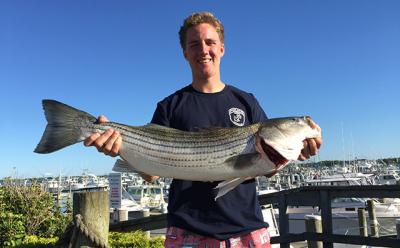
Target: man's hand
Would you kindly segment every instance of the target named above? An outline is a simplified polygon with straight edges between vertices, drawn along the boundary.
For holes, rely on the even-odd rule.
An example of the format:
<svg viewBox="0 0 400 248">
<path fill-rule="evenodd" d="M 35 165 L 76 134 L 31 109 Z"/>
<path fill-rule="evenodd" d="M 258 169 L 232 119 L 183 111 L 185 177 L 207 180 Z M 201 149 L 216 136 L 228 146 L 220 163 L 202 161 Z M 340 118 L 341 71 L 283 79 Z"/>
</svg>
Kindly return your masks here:
<svg viewBox="0 0 400 248">
<path fill-rule="evenodd" d="M 304 160 L 308 159 L 312 156 L 316 155 L 322 144 L 322 138 L 320 137 L 316 138 L 307 139 L 303 141 L 304 147 L 299 156 L 298 160 L 304 161 Z M 310 119 L 309 120 L 310 125 L 313 129 L 317 129 L 321 131 L 321 128 L 314 122 Z"/>
<path fill-rule="evenodd" d="M 90 136 L 84 140 L 84 145 L 87 146 L 94 146 L 96 147 L 98 151 L 110 156 L 114 157 L 118 155 L 122 144 L 122 137 L 119 132 L 114 130 L 110 128 L 111 129 L 109 129 L 102 133 L 95 133 Z M 98 120 L 99 123 L 103 123 L 108 122 L 108 119 L 104 116 L 100 116 L 99 115 Z"/>
<path fill-rule="evenodd" d="M 119 155 L 119 152 L 122 145 L 122 137 L 119 132 L 112 129 L 109 129 L 104 132 L 100 134 L 101 133 L 95 133 L 85 139 L 84 144 L 86 146 L 95 146 L 98 151 L 110 156 L 114 157 Z M 157 180 L 160 176 L 154 176 L 146 174 L 142 172 L 138 174 L 147 182 L 151 183 Z M 108 119 L 104 116 L 98 116 L 98 123 L 103 123 L 108 122 Z"/>
<path fill-rule="evenodd" d="M 154 176 L 146 174 L 142 172 L 137 173 L 147 182 L 149 183 L 153 183 L 155 181 L 160 177 L 158 176 Z"/>
</svg>

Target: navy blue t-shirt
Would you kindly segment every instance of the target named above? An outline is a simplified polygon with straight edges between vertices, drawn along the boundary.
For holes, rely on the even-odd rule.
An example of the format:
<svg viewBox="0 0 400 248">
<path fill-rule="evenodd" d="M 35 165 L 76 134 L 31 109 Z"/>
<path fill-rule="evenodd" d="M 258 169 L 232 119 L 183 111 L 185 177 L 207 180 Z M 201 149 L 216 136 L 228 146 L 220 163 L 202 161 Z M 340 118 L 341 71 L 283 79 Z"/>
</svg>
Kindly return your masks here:
<svg viewBox="0 0 400 248">
<path fill-rule="evenodd" d="M 174 179 L 171 184 L 169 192 L 168 209 L 168 226 L 175 226 L 198 234 L 215 238 L 221 240 L 227 239 L 237 234 L 244 234 L 269 225 L 263 221 L 261 210 L 257 198 L 255 180 L 247 180 L 225 195 L 215 200 L 212 190 L 219 182 L 212 182 L 186 181 Z M 201 128 L 208 127 L 227 127 L 244 126 L 268 119 L 253 95 L 242 91 L 228 84 L 220 93 L 204 93 L 197 91 L 190 85 L 174 93 L 158 103 L 151 123 L 153 123 L 186 131 L 197 131 Z"/>
</svg>

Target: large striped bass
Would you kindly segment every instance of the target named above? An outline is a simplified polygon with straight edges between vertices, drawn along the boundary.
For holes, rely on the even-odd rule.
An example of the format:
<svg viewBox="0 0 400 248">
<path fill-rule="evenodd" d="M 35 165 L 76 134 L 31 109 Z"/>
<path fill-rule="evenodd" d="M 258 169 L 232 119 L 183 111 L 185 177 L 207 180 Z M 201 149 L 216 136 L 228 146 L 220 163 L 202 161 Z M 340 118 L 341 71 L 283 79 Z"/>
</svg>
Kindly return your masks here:
<svg viewBox="0 0 400 248">
<path fill-rule="evenodd" d="M 108 122 L 99 124 L 94 116 L 54 100 L 43 100 L 43 106 L 46 118 L 48 123 L 41 139 L 35 150 L 36 153 L 50 153 L 84 140 L 95 132 L 103 132 L 110 128 L 119 131 L 122 137 L 122 145 L 119 154 L 123 162 L 118 161 L 114 169 L 129 171 L 139 171 L 150 175 L 195 181 L 223 181 L 216 188 L 218 192 L 216 198 L 228 192 L 248 178 L 264 175 L 271 176 L 280 170 L 290 162 L 297 159 L 303 147 L 303 139 L 321 137 L 321 130 L 311 128 L 309 117 L 299 117 L 277 118 L 243 127 L 225 128 L 207 128 L 197 132 L 188 132 L 153 124 L 149 124 L 142 126 L 130 126 L 112 122 Z"/>
</svg>

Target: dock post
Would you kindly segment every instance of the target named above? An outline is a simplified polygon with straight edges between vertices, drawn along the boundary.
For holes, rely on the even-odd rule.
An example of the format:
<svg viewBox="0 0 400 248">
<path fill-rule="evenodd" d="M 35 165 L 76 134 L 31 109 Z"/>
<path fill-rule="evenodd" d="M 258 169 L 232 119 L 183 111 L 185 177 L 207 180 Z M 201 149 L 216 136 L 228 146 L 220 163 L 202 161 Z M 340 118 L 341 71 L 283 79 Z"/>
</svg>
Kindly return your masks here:
<svg viewBox="0 0 400 248">
<path fill-rule="evenodd" d="M 128 210 L 120 209 L 116 210 L 118 211 L 118 220 L 119 222 L 123 221 L 127 221 L 128 219 Z"/>
<path fill-rule="evenodd" d="M 400 219 L 396 219 L 396 225 L 397 235 L 397 239 L 400 239 Z"/>
<path fill-rule="evenodd" d="M 371 199 L 369 200 L 367 200 L 367 208 L 369 216 L 370 222 L 371 236 L 374 237 L 379 237 L 379 230 L 378 223 L 375 212 L 375 204 L 373 200 Z"/>
<path fill-rule="evenodd" d="M 331 203 L 332 198 L 330 192 L 326 190 L 320 190 L 319 194 L 320 198 L 319 200 L 320 204 L 321 211 L 322 227 L 322 232 L 326 235 L 331 235 L 333 234 L 332 215 L 332 201 Z M 323 243 L 323 247 L 326 248 L 334 248 L 334 247 L 333 243 L 326 240 L 324 240 Z"/>
<path fill-rule="evenodd" d="M 306 215 L 305 218 L 306 232 L 322 233 L 322 221 L 321 216 L 313 215 Z M 307 240 L 308 247 L 311 248 L 322 248 L 323 246 L 323 242 L 319 241 L 309 241 Z"/>
<path fill-rule="evenodd" d="M 114 210 L 110 211 L 110 223 L 114 223 L 118 222 L 118 216 L 117 216 L 118 214 L 117 209 L 112 209 Z"/>
<path fill-rule="evenodd" d="M 287 212 L 287 197 L 285 194 L 281 194 L 279 197 L 278 204 L 279 202 L 279 228 L 280 236 L 285 237 L 289 234 L 289 220 Z M 288 242 L 284 242 L 280 244 L 280 247 L 283 248 L 290 248 L 290 243 Z"/>
<path fill-rule="evenodd" d="M 151 216 L 150 215 L 150 209 L 144 208 L 146 209 L 141 210 L 140 213 L 141 214 L 139 218 L 143 218 Z M 149 236 L 150 238 L 150 231 L 145 231 L 145 232 L 148 238 Z"/>
<path fill-rule="evenodd" d="M 360 236 L 365 237 L 369 236 L 368 235 L 368 230 L 366 216 L 365 209 L 363 208 L 358 208 L 358 216 L 359 226 Z"/>
<path fill-rule="evenodd" d="M 109 199 L 107 191 L 99 191 L 95 192 L 78 192 L 74 193 L 73 198 L 73 216 L 77 216 L 79 213 L 82 217 L 82 221 L 86 228 L 102 242 L 107 244 L 108 240 L 109 218 Z M 76 237 L 76 240 L 71 247 L 94 246 L 93 242 L 83 235 L 81 234 Z"/>
</svg>

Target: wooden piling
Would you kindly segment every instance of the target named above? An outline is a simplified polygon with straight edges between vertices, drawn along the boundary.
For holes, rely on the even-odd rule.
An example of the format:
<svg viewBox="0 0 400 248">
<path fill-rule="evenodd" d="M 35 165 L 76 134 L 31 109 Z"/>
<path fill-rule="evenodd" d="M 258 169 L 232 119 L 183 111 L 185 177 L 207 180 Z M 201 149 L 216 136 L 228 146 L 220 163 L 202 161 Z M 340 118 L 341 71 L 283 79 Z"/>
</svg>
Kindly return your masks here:
<svg viewBox="0 0 400 248">
<path fill-rule="evenodd" d="M 128 219 L 128 210 L 120 209 L 118 209 L 118 219 L 119 223 L 121 221 L 127 221 Z"/>
<path fill-rule="evenodd" d="M 369 200 L 367 200 L 367 208 L 369 216 L 370 224 L 370 228 L 371 236 L 374 237 L 379 237 L 379 230 L 378 223 L 375 212 L 375 204 L 373 200 L 371 199 Z"/>
<path fill-rule="evenodd" d="M 100 239 L 107 244 L 108 239 L 109 219 L 109 199 L 107 191 L 98 191 L 96 192 L 78 192 L 74 193 L 73 200 L 73 216 L 80 214 L 82 217 L 84 225 L 94 234 Z M 82 234 L 77 236 L 76 241 L 73 247 L 91 246 L 93 248 L 94 244 Z"/>
<path fill-rule="evenodd" d="M 306 232 L 322 233 L 322 223 L 321 216 L 313 215 L 306 215 L 305 218 Z M 323 246 L 323 242 L 319 241 L 307 241 L 308 247 L 311 248 L 322 248 Z"/>
<path fill-rule="evenodd" d="M 150 210 L 148 209 L 143 209 L 141 212 L 142 218 L 147 217 L 151 216 L 150 215 Z M 147 237 L 150 237 L 150 231 L 145 231 Z"/>
<path fill-rule="evenodd" d="M 368 230 L 366 216 L 365 209 L 363 208 L 358 208 L 358 216 L 359 226 L 360 236 L 365 237 L 369 236 L 368 235 Z"/>
</svg>

